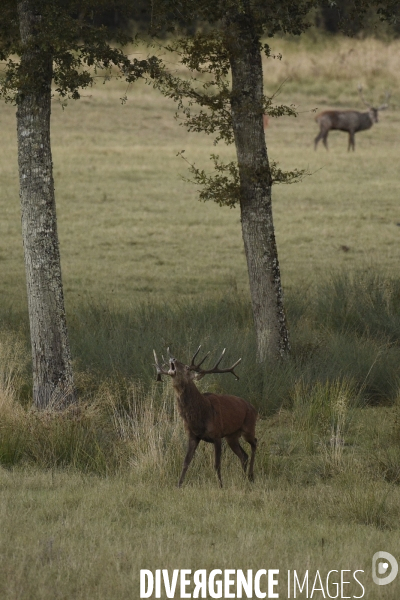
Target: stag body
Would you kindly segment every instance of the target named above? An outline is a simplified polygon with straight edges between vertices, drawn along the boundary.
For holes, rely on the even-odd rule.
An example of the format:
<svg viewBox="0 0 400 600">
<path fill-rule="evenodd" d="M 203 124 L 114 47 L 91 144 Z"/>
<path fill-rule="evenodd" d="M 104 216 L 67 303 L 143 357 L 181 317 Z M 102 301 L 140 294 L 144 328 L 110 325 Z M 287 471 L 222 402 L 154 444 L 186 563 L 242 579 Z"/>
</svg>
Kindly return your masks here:
<svg viewBox="0 0 400 600">
<path fill-rule="evenodd" d="M 178 486 L 182 485 L 187 470 L 193 458 L 198 445 L 201 440 L 214 444 L 215 452 L 215 468 L 222 488 L 221 467 L 221 457 L 222 437 L 226 439 L 233 452 L 239 457 L 244 473 L 247 469 L 248 456 L 241 446 L 238 439 L 242 436 L 251 445 L 252 451 L 248 476 L 252 482 L 255 453 L 257 445 L 255 435 L 255 426 L 257 418 L 257 411 L 250 403 L 236 396 L 207 393 L 202 394 L 193 381 L 201 379 L 205 374 L 231 372 L 237 377 L 233 370 L 240 360 L 228 369 L 219 369 L 218 366 L 221 361 L 225 351 L 213 369 L 207 370 L 199 368 L 205 359 L 198 365 L 194 365 L 194 360 L 200 349 L 200 347 L 193 358 L 190 366 L 184 364 L 171 357 L 169 361 L 169 370 L 165 371 L 158 363 L 157 357 L 155 356 L 158 379 L 163 375 L 170 375 L 177 400 L 178 408 L 188 434 L 188 448 Z"/>
<path fill-rule="evenodd" d="M 329 131 L 334 130 L 347 131 L 349 135 L 348 150 L 355 149 L 355 133 L 361 131 L 371 128 L 374 123 L 378 122 L 378 114 L 377 109 L 372 109 L 366 112 L 361 112 L 350 110 L 340 111 L 332 110 L 323 112 L 316 116 L 316 121 L 320 127 L 320 131 L 318 135 L 315 139 L 315 150 L 319 142 L 322 138 L 325 149 L 328 149 L 327 140 Z"/>
<path fill-rule="evenodd" d="M 315 119 L 321 129 L 314 141 L 315 149 L 317 148 L 318 143 L 322 138 L 325 149 L 328 149 L 327 138 L 330 130 L 335 130 L 346 131 L 349 135 L 348 150 L 355 150 L 355 133 L 370 129 L 374 123 L 378 123 L 378 111 L 386 109 L 388 105 L 387 103 L 375 108 L 366 102 L 362 94 L 362 88 L 359 86 L 359 93 L 364 103 L 368 107 L 368 111 L 362 112 L 351 110 L 331 110 L 325 111 L 317 115 Z M 386 94 L 387 100 L 390 94 Z"/>
</svg>

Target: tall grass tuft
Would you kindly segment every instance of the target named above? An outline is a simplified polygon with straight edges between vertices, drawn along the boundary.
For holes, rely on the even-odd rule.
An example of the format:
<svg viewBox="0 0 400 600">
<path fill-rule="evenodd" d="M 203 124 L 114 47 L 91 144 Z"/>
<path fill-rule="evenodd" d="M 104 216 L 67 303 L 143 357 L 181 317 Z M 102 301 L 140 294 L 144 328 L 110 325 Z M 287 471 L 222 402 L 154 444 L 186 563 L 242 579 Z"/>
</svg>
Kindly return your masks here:
<svg viewBox="0 0 400 600">
<path fill-rule="evenodd" d="M 358 405 L 358 397 L 353 383 L 346 380 L 337 380 L 332 382 L 318 382 L 313 386 L 305 385 L 303 381 L 299 381 L 295 386 L 292 401 L 292 428 L 301 438 L 307 452 L 311 453 L 322 447 L 325 452 L 330 463 L 335 467 L 339 467 L 342 461 L 345 438 L 351 418 L 352 411 Z"/>
<path fill-rule="evenodd" d="M 110 390 L 110 403 L 113 408 L 113 422 L 121 440 L 125 443 L 129 467 L 136 471 L 144 480 L 155 477 L 159 482 L 171 481 L 173 476 L 178 474 L 181 465 L 186 439 L 180 418 L 177 413 L 171 388 L 164 384 L 161 391 L 155 389 L 155 384 L 147 390 L 141 383 L 131 386 L 129 404 L 122 407 L 117 405 Z"/>
<path fill-rule="evenodd" d="M 340 516 L 343 520 L 352 521 L 359 524 L 376 527 L 380 529 L 390 529 L 396 526 L 399 516 L 399 510 L 397 504 L 391 501 L 392 490 L 391 486 L 385 485 L 378 481 L 370 480 L 360 474 L 352 474 L 350 479 L 349 475 L 343 482 L 340 494 L 340 498 L 335 498 L 340 508 L 336 511 L 336 516 Z"/>
<path fill-rule="evenodd" d="M 16 400 L 23 384 L 23 375 L 25 366 L 28 360 L 27 350 L 23 341 L 18 335 L 10 331 L 4 330 L 0 332 L 0 463 L 4 465 L 13 465 L 19 462 L 23 454 L 22 450 L 26 436 L 25 419 L 25 412 L 20 402 Z"/>
</svg>

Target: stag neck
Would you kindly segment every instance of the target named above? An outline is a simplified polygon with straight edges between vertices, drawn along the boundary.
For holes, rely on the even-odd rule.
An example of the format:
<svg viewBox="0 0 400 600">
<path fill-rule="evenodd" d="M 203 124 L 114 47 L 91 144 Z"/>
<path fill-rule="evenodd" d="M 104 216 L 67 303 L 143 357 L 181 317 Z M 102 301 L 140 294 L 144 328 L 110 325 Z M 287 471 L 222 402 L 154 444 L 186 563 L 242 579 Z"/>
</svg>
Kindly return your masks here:
<svg viewBox="0 0 400 600">
<path fill-rule="evenodd" d="M 178 379 L 172 378 L 172 385 L 174 389 L 175 393 L 177 397 L 183 397 L 197 401 L 200 399 L 204 399 L 204 397 L 198 389 L 193 381 L 183 381 Z"/>
<path fill-rule="evenodd" d="M 203 395 L 192 381 L 184 383 L 185 382 L 177 382 L 173 381 L 173 386 L 175 394 L 180 410 L 182 417 L 186 420 L 187 415 L 193 412 L 194 406 L 196 414 L 201 409 L 209 410 L 210 403 L 207 397 Z"/>
<path fill-rule="evenodd" d="M 208 423 L 212 417 L 212 408 L 211 403 L 207 396 L 201 393 L 193 382 L 183 383 L 179 384 L 174 382 L 173 388 L 174 388 L 179 413 L 183 420 L 187 429 L 196 435 L 200 437 L 204 436 Z"/>
<path fill-rule="evenodd" d="M 363 113 L 360 114 L 364 115 L 364 117 L 360 119 L 359 127 L 358 129 L 359 131 L 366 130 L 372 127 L 377 121 L 377 114 L 375 113 L 375 109 L 371 108 L 371 109 Z"/>
</svg>

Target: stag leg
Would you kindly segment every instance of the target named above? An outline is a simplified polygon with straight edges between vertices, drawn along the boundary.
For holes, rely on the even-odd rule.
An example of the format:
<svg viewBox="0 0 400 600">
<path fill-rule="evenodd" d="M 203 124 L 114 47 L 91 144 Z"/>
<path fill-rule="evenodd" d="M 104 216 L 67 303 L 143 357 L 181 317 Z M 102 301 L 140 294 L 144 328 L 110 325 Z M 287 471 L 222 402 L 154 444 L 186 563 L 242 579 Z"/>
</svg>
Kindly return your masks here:
<svg viewBox="0 0 400 600">
<path fill-rule="evenodd" d="M 327 139 L 329 131 L 330 130 L 327 131 L 321 130 L 317 137 L 315 138 L 314 143 L 314 147 L 316 151 L 318 143 L 322 138 L 323 142 L 324 146 L 325 146 L 326 150 L 328 150 Z"/>
<path fill-rule="evenodd" d="M 257 440 L 253 435 L 249 434 L 245 434 L 244 437 L 246 441 L 250 444 L 252 450 L 249 468 L 248 476 L 249 480 L 253 482 L 254 480 L 254 475 L 253 471 L 254 465 L 255 455 L 257 447 Z"/>
<path fill-rule="evenodd" d="M 216 439 L 215 439 L 214 443 L 215 453 L 215 469 L 217 473 L 220 486 L 222 489 L 221 466 L 221 460 L 222 442 L 220 438 Z"/>
<path fill-rule="evenodd" d="M 187 470 L 193 458 L 198 445 L 201 440 L 192 434 L 189 434 L 188 448 L 187 453 L 185 458 L 181 475 L 179 480 L 178 487 L 181 487 L 183 483 Z"/>
<path fill-rule="evenodd" d="M 350 151 L 350 149 L 355 150 L 355 132 L 351 131 L 349 133 L 349 140 L 348 147 L 348 151 Z"/>
<path fill-rule="evenodd" d="M 238 457 L 241 463 L 244 473 L 246 473 L 248 460 L 248 455 L 241 446 L 239 442 L 239 435 L 234 435 L 232 436 L 228 436 L 226 437 L 228 444 L 232 450 Z"/>
</svg>

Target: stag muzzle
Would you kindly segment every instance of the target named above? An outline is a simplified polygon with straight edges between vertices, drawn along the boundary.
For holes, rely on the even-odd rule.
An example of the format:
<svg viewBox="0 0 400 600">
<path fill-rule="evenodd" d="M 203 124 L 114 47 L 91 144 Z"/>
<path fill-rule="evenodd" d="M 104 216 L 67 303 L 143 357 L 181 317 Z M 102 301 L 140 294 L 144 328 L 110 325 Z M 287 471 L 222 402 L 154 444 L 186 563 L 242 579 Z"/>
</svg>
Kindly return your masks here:
<svg viewBox="0 0 400 600">
<path fill-rule="evenodd" d="M 175 376 L 176 374 L 176 359 L 171 357 L 169 360 L 169 367 L 168 374 L 171 376 Z"/>
</svg>

